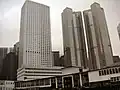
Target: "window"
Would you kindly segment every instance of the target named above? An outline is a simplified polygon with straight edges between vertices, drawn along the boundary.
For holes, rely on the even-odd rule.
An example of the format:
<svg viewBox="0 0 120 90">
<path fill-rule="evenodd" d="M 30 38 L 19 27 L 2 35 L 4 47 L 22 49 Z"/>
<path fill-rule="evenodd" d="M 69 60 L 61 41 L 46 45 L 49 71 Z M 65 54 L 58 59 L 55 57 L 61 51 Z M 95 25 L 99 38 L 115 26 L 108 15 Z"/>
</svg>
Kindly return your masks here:
<svg viewBox="0 0 120 90">
<path fill-rule="evenodd" d="M 40 80 L 40 86 L 44 85 L 44 80 Z"/>
<path fill-rule="evenodd" d="M 120 68 L 118 68 L 118 72 L 120 73 Z"/>
<path fill-rule="evenodd" d="M 107 76 L 109 74 L 109 70 L 107 68 L 106 72 L 107 70 Z"/>
<path fill-rule="evenodd" d="M 102 69 L 102 75 L 104 75 L 104 71 Z"/>
<path fill-rule="evenodd" d="M 112 71 L 113 73 L 112 74 L 116 73 L 115 72 L 115 69 L 113 67 Z"/>
<path fill-rule="evenodd" d="M 110 68 L 110 74 L 112 74 L 112 70 Z"/>
<path fill-rule="evenodd" d="M 118 73 L 118 69 L 116 68 L 115 67 L 115 72 Z"/>
<path fill-rule="evenodd" d="M 104 75 L 106 75 L 106 70 L 104 70 Z"/>
<path fill-rule="evenodd" d="M 102 71 L 99 71 L 99 75 L 100 77 L 102 73 L 100 72 Z"/>
<path fill-rule="evenodd" d="M 117 77 L 117 81 L 119 81 L 119 77 Z"/>
<path fill-rule="evenodd" d="M 45 85 L 49 85 L 50 84 L 50 80 L 49 79 L 45 79 Z"/>
</svg>

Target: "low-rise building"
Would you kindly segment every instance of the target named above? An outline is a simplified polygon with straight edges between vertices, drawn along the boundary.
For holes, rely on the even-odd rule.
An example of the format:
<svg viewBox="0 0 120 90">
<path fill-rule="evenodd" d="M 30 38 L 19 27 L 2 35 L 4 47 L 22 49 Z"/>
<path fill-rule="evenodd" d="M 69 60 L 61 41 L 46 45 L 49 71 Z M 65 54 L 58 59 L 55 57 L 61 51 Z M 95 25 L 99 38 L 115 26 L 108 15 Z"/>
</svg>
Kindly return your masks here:
<svg viewBox="0 0 120 90">
<path fill-rule="evenodd" d="M 83 69 L 79 67 L 70 67 L 62 68 L 61 71 L 62 69 L 62 73 L 61 75 L 57 75 L 49 77 L 39 79 L 26 81 L 19 81 L 15 82 L 15 89 L 18 90 L 24 90 L 28 89 L 26 90 L 31 90 L 31 88 L 36 90 L 38 89 L 42 90 L 46 90 L 46 88 L 50 90 L 59 88 L 64 88 L 68 90 L 71 88 L 77 88 L 75 89 L 80 88 L 78 89 L 83 88 L 96 88 L 100 87 L 98 88 L 104 87 L 117 88 L 115 87 L 116 85 L 120 86 L 120 65 L 115 65 L 117 66 L 112 66 L 101 68 L 103 69 L 91 70 Z"/>
<path fill-rule="evenodd" d="M 14 81 L 1 80 L 0 81 L 0 90 L 13 90 L 15 85 L 14 82 Z"/>
<path fill-rule="evenodd" d="M 36 68 L 32 67 L 34 68 L 30 67 L 31 68 L 27 67 L 28 68 L 25 67 L 21 67 L 23 68 L 19 68 L 17 71 L 17 80 L 19 81 L 23 80 L 22 81 L 26 80 L 24 81 L 36 79 L 47 78 L 53 76 L 58 76 L 62 74 L 61 68 L 64 68 L 62 67 L 53 67 L 47 68 L 49 67 L 44 68 L 46 67 L 42 68 Z"/>
</svg>

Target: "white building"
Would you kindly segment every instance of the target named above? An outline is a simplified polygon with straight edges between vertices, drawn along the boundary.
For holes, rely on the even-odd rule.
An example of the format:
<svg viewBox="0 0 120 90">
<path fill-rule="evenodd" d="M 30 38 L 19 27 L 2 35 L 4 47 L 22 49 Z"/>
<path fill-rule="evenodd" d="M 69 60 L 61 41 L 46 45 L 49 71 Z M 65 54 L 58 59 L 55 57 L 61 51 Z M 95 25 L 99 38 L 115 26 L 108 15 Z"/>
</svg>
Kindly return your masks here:
<svg viewBox="0 0 120 90">
<path fill-rule="evenodd" d="M 51 37 L 50 20 L 50 10 L 49 6 L 48 6 L 38 3 L 28 0 L 24 3 L 24 4 L 21 11 L 21 18 L 20 35 L 20 39 L 19 44 L 20 42 L 19 51 L 19 67 L 17 75 L 18 80 L 25 80 L 26 78 L 30 78 L 32 79 L 37 78 L 38 74 L 36 71 L 37 68 L 42 69 L 46 68 L 50 68 L 51 72 L 53 68 L 56 69 L 54 66 L 52 69 L 52 58 L 51 41 Z M 34 76 L 33 73 L 28 73 L 30 74 L 32 74 L 28 76 L 24 76 L 27 74 L 26 70 L 27 70 L 28 67 L 30 71 L 30 67 L 34 72 Z M 43 75 L 44 73 L 39 71 L 43 76 L 47 76 L 45 75 Z M 41 74 L 39 74 L 39 76 L 38 78 L 42 77 Z M 47 74 L 48 77 L 51 74 Z M 54 75 L 56 73 L 55 71 Z M 34 70 L 33 69 L 34 67 Z M 30 76 L 32 77 L 29 77 Z"/>
<path fill-rule="evenodd" d="M 51 77 L 52 75 L 52 77 L 58 75 L 58 76 L 62 74 L 62 72 L 61 68 L 64 68 L 62 67 L 47 67 L 41 68 L 27 67 L 26 68 L 22 67 L 24 68 L 20 68 L 16 71 L 19 72 L 17 74 L 17 78 L 19 81 L 26 80 L 24 81 L 29 80 L 38 79 Z"/>
<path fill-rule="evenodd" d="M 42 4 L 27 0 L 24 4 L 22 8 L 21 15 L 20 38 L 20 51 L 19 64 L 19 68 L 23 66 L 40 67 L 50 67 L 52 66 L 51 51 L 51 38 L 50 21 L 50 11 L 48 6 Z"/>
<path fill-rule="evenodd" d="M 65 66 L 77 66 L 85 68 L 87 68 L 87 58 L 86 49 L 85 40 L 83 26 L 82 17 L 81 12 L 73 12 L 72 9 L 67 7 L 67 8 L 64 9 L 62 13 L 62 18 L 63 34 L 63 40 L 64 48 Z"/>
<path fill-rule="evenodd" d="M 14 81 L 5 81 L 7 80 L 3 81 L 5 80 L 0 80 L 0 90 L 13 90 L 15 86 Z"/>
</svg>

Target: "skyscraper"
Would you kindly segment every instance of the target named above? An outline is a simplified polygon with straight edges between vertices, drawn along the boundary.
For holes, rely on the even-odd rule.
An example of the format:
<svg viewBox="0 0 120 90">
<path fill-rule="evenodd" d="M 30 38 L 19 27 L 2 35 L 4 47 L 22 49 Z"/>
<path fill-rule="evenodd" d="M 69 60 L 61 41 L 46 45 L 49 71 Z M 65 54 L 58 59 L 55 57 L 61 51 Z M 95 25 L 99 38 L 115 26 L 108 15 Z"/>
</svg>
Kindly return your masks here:
<svg viewBox="0 0 120 90">
<path fill-rule="evenodd" d="M 48 6 L 42 4 L 27 0 L 24 4 L 22 8 L 21 15 L 20 38 L 19 56 L 19 68 L 23 66 L 26 67 L 28 66 L 33 67 L 51 67 L 52 65 L 51 47 L 51 38 L 50 21 L 50 11 Z"/>
<path fill-rule="evenodd" d="M 117 27 L 118 34 L 119 36 L 119 40 L 120 38 L 120 22 Z"/>
<path fill-rule="evenodd" d="M 103 8 L 100 7 L 100 4 L 96 3 L 93 3 L 90 10 L 87 10 L 83 12 L 84 16 L 84 19 L 86 32 L 88 47 L 88 51 L 90 66 L 91 69 L 95 69 L 105 67 L 103 66 L 108 66 L 113 64 L 113 55 L 111 45 L 110 39 L 108 31 L 108 29 L 106 21 L 104 12 Z"/>
<path fill-rule="evenodd" d="M 65 66 L 77 66 L 87 68 L 87 58 L 86 49 L 85 40 L 83 26 L 82 17 L 81 12 L 73 12 L 72 9 L 67 7 L 67 8 L 64 9 L 62 15 L 62 19 L 63 33 L 63 37 L 64 51 L 64 55 L 65 61 L 64 59 L 65 63 L 64 61 Z"/>
<path fill-rule="evenodd" d="M 19 49 L 19 67 L 17 71 L 17 80 L 28 80 L 40 78 L 47 77 L 55 75 L 58 75 L 62 73 L 60 69 L 61 68 L 53 68 L 52 65 L 52 58 L 51 41 L 51 37 L 50 20 L 50 10 L 49 6 L 44 5 L 39 3 L 28 0 L 26 0 L 26 1 L 23 6 L 21 12 L 21 19 L 20 32 Z"/>
</svg>

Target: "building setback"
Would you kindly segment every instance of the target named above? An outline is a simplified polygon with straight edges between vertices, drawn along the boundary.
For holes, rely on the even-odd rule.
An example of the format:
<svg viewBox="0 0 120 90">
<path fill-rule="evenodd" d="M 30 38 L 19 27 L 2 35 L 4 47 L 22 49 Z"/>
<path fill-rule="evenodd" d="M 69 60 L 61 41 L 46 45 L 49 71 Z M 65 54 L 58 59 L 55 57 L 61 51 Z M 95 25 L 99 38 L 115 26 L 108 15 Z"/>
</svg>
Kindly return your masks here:
<svg viewBox="0 0 120 90">
<path fill-rule="evenodd" d="M 88 64 L 87 59 L 86 49 L 85 40 L 83 26 L 82 17 L 81 12 L 73 12 L 72 9 L 67 7 L 67 8 L 64 9 L 62 13 L 62 20 L 63 32 L 63 36 L 64 52 L 64 64 L 66 67 L 69 66 L 79 66 L 85 68 L 87 68 L 87 62 Z"/>
<path fill-rule="evenodd" d="M 105 17 L 104 10 L 104 9 L 99 6 L 101 5 L 97 3 L 93 3 L 90 10 L 87 10 L 83 12 L 85 25 L 86 33 L 87 40 L 88 46 L 87 44 L 88 48 L 88 52 L 90 65 L 89 64 L 91 70 L 92 69 L 99 69 L 105 66 L 108 66 L 113 64 L 113 55 L 111 45 L 110 39 L 108 31 L 108 29 Z"/>
</svg>

